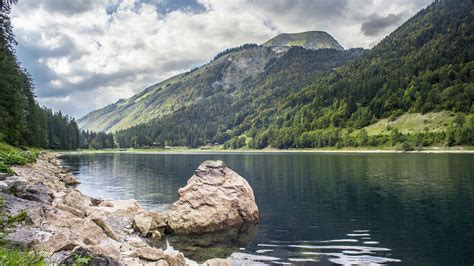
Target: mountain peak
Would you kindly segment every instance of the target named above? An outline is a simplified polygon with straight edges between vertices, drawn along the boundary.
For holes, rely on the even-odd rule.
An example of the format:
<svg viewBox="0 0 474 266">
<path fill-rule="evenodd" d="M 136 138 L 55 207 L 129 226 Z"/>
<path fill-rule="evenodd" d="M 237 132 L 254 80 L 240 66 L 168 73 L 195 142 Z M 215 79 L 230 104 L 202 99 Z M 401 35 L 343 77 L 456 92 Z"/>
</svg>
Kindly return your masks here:
<svg viewBox="0 0 474 266">
<path fill-rule="evenodd" d="M 322 31 L 307 31 L 309 32 L 293 33 L 283 33 L 276 36 L 262 44 L 263 46 L 270 47 L 280 47 L 297 46 L 313 50 L 330 48 L 339 50 L 343 50 L 343 48 L 331 35 L 326 32 Z"/>
</svg>

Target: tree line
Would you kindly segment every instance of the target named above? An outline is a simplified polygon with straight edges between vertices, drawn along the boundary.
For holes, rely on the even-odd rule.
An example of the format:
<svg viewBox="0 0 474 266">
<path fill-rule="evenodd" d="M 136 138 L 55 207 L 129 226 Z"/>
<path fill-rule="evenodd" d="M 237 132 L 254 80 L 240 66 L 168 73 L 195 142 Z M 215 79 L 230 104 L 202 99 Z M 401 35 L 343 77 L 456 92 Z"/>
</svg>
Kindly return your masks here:
<svg viewBox="0 0 474 266">
<path fill-rule="evenodd" d="M 17 2 L 13 0 L 0 0 L 0 7 L 0 127 L 0 142 L 5 142 L 15 146 L 39 147 L 43 148 L 64 150 L 82 148 L 110 148 L 115 147 L 112 134 L 80 131 L 74 118 L 64 115 L 60 112 L 55 112 L 45 107 L 40 107 L 35 98 L 33 81 L 27 70 L 21 67 L 16 57 L 14 48 L 16 44 L 12 30 L 9 15 L 11 5 Z"/>
</svg>

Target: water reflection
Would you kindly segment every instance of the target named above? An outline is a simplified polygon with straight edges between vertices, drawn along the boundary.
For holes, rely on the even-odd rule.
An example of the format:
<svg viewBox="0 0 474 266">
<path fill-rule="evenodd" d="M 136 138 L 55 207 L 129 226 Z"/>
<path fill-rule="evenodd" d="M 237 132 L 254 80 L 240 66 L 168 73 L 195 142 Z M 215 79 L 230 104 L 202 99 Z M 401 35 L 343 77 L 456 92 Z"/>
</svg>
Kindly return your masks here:
<svg viewBox="0 0 474 266">
<path fill-rule="evenodd" d="M 206 159 L 220 159 L 248 180 L 253 188 L 260 211 L 261 220 L 249 241 L 231 244 L 219 243 L 227 248 L 223 255 L 233 251 L 231 257 L 237 260 L 258 259 L 301 264 L 318 262 L 322 264 L 339 263 L 349 260 L 370 263 L 395 263 L 399 260 L 406 265 L 472 265 L 474 261 L 474 163 L 474 155 L 459 154 L 243 154 L 97 154 L 93 155 L 73 155 L 61 157 L 66 165 L 70 165 L 81 181 L 80 190 L 92 196 L 112 199 L 135 198 L 146 207 L 164 209 L 177 199 L 177 189 L 183 186 L 199 164 Z M 328 245 L 363 247 L 350 249 L 320 248 Z M 279 245 L 273 248 L 258 245 Z M 342 243 L 338 240 L 351 240 Z M 317 246 L 312 249 L 304 246 Z"/>
<path fill-rule="evenodd" d="M 211 233 L 193 235 L 179 236 L 172 236 L 167 239 L 170 245 L 184 253 L 189 258 L 197 262 L 201 263 L 209 259 L 216 258 L 226 258 L 250 244 L 256 232 L 256 224 L 251 223 L 247 223 L 240 226 L 229 229 Z"/>
</svg>

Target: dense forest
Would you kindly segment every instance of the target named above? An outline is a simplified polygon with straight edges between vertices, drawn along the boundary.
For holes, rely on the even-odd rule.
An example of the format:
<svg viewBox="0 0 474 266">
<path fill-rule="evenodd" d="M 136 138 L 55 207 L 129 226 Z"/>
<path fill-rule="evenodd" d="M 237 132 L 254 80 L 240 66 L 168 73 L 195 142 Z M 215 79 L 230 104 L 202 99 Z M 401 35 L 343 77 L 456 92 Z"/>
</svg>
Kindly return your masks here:
<svg viewBox="0 0 474 266">
<path fill-rule="evenodd" d="M 472 32 L 474 28 L 474 4 L 471 0 L 453 1 L 436 1 L 420 12 L 373 48 L 355 60 L 341 67 L 334 68 L 319 78 L 313 75 L 310 82 L 303 76 L 315 68 L 315 57 L 324 55 L 318 61 L 336 51 L 322 50 L 317 53 L 300 48 L 293 48 L 268 69 L 264 79 L 248 88 L 246 96 L 217 93 L 196 104 L 181 108 L 169 115 L 148 123 L 117 132 L 116 137 L 121 147 L 134 147 L 172 145 L 182 145 L 195 147 L 208 143 L 225 143 L 225 147 L 234 148 L 245 146 L 256 148 L 272 147 L 291 148 L 400 145 L 407 149 L 417 146 L 448 145 L 474 145 L 474 105 L 474 38 Z M 421 130 L 411 134 L 403 134 L 398 128 L 388 128 L 389 133 L 369 135 L 364 128 L 381 119 L 387 118 L 393 120 L 406 113 L 426 113 L 452 111 L 452 122 L 446 130 L 438 131 Z"/>
<path fill-rule="evenodd" d="M 114 147 L 113 136 L 110 134 L 90 132 L 81 132 L 78 128 L 76 121 L 72 118 L 59 112 L 54 112 L 46 107 L 40 107 L 35 98 L 33 81 L 26 69 L 22 69 L 16 57 L 14 48 L 16 44 L 12 30 L 9 17 L 10 7 L 17 1 L 1 1 L 0 18 L 0 128 L 0 142 L 5 142 L 14 146 L 36 147 L 54 149 L 71 149 L 95 147 L 98 148 L 105 148 Z"/>
</svg>

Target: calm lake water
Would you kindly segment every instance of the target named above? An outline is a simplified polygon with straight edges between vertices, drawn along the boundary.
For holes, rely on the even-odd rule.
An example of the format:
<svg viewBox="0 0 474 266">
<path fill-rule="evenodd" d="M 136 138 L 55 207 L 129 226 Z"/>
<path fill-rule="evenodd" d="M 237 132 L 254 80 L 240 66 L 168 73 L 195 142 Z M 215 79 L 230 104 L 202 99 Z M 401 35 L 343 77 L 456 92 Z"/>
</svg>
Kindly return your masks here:
<svg viewBox="0 0 474 266">
<path fill-rule="evenodd" d="M 181 250 L 191 259 L 202 261 L 214 256 L 253 260 L 268 263 L 319 264 L 324 265 L 358 263 L 401 265 L 474 265 L 474 155 L 468 154 L 341 154 L 289 153 L 139 154 L 116 154 L 65 155 L 61 157 L 64 164 L 71 167 L 82 183 L 78 188 L 85 194 L 106 199 L 123 199 L 134 198 L 147 208 L 163 210 L 178 198 L 177 190 L 184 185 L 195 169 L 203 160 L 219 159 L 248 180 L 254 190 L 261 217 L 260 223 L 256 226 L 249 225 L 215 234 L 183 239 L 172 237 L 167 239 L 175 249 Z"/>
</svg>

